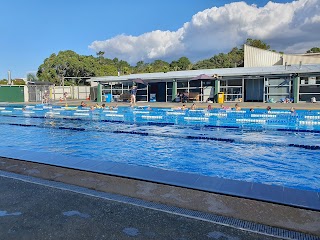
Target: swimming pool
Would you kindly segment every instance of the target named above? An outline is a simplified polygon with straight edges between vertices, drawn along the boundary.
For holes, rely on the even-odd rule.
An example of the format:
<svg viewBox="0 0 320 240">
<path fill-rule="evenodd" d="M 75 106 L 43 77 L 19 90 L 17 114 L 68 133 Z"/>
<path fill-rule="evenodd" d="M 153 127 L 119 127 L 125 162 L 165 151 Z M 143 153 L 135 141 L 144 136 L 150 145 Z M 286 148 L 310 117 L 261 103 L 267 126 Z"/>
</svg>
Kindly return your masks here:
<svg viewBox="0 0 320 240">
<path fill-rule="evenodd" d="M 320 181 L 320 171 L 318 167 L 318 159 L 320 148 L 320 111 L 298 111 L 294 114 L 284 110 L 274 110 L 267 114 L 264 110 L 256 110 L 253 114 L 245 110 L 240 112 L 220 110 L 207 111 L 203 110 L 185 111 L 174 109 L 156 109 L 120 107 L 116 109 L 95 110 L 57 107 L 40 105 L 38 106 L 29 106 L 24 109 L 20 106 L 3 106 L 0 110 L 1 141 L 0 147 L 5 148 L 26 150 L 47 153 L 56 153 L 89 159 L 98 159 L 102 161 L 120 162 L 132 165 L 147 166 L 174 171 L 193 173 L 206 176 L 215 176 L 223 178 L 277 185 L 312 191 L 319 191 Z"/>
</svg>

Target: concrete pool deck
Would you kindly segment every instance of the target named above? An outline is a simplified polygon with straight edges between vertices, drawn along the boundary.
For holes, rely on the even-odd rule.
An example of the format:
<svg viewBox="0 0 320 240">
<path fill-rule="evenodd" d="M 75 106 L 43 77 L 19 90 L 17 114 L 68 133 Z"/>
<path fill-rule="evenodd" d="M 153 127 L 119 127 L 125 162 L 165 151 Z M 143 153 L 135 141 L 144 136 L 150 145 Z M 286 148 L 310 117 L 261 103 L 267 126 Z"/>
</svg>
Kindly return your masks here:
<svg viewBox="0 0 320 240">
<path fill-rule="evenodd" d="M 81 239 L 106 239 L 110 240 L 141 239 L 151 239 L 156 240 L 171 239 L 175 240 L 219 239 L 274 240 L 279 238 L 246 231 L 223 225 L 188 217 L 183 214 L 174 214 L 117 200 L 110 200 L 110 195 L 91 190 L 39 179 L 0 171 L 1 200 L 0 215 L 0 239 L 31 239 L 35 240 L 60 239 L 76 240 Z"/>
</svg>

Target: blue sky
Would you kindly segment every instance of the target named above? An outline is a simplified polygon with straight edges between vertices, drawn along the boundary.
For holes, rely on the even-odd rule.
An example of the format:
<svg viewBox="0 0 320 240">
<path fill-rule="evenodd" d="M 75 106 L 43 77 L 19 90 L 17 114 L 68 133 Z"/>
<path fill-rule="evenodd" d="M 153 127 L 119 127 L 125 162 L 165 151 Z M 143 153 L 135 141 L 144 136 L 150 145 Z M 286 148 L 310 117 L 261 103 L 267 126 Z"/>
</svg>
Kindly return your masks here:
<svg viewBox="0 0 320 240">
<path fill-rule="evenodd" d="M 13 78 L 26 77 L 27 73 L 36 71 L 45 58 L 62 50 L 71 50 L 83 55 L 93 55 L 100 50 L 106 52 L 105 57 L 110 58 L 118 57 L 129 62 L 133 65 L 140 60 L 150 62 L 156 59 L 162 59 L 168 61 L 176 60 L 184 55 L 194 62 L 214 55 L 220 52 L 228 52 L 231 48 L 240 44 L 248 37 L 263 40 L 276 49 L 300 53 L 312 47 L 319 46 L 319 34 L 309 28 L 320 27 L 319 0 L 298 0 L 298 2 L 278 0 L 271 4 L 264 0 L 260 1 L 247 1 L 243 2 L 211 0 L 163 0 L 159 1 L 147 0 L 53 0 L 1 0 L 0 27 L 0 79 L 7 78 L 7 73 L 10 69 Z M 307 18 L 309 25 L 304 24 Z"/>
</svg>

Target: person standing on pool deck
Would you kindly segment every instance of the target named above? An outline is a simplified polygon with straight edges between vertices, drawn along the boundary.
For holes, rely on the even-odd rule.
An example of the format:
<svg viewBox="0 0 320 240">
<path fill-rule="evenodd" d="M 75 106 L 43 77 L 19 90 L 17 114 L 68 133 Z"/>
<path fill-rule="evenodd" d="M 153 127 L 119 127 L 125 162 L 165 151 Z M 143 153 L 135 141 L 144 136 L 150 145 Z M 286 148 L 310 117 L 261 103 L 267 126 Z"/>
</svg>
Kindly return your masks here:
<svg viewBox="0 0 320 240">
<path fill-rule="evenodd" d="M 130 103 L 133 105 L 137 104 L 136 103 L 136 100 L 137 86 L 133 85 L 135 86 L 132 86 L 131 93 L 131 99 Z"/>
</svg>

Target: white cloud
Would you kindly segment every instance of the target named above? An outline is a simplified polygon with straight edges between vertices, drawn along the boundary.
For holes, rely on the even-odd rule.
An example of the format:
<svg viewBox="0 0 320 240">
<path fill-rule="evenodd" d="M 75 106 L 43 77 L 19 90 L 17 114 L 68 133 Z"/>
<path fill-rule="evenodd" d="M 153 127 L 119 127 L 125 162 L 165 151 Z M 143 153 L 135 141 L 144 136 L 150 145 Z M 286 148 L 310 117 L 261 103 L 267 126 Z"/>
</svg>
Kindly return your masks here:
<svg viewBox="0 0 320 240">
<path fill-rule="evenodd" d="M 258 7 L 255 5 L 249 5 L 244 2 L 236 2 L 220 7 L 215 7 L 205 10 L 194 15 L 190 22 L 185 23 L 181 28 L 174 32 L 166 31 L 153 31 L 137 36 L 119 35 L 113 38 L 103 41 L 95 41 L 88 47 L 97 52 L 104 51 L 106 57 L 111 58 L 116 57 L 134 64 L 138 61 L 142 60 L 148 62 L 158 59 L 170 60 L 176 60 L 180 57 L 185 56 L 192 60 L 197 60 L 210 57 L 219 52 L 229 52 L 233 47 L 242 45 L 247 38 L 259 39 L 264 41 L 274 49 L 288 53 L 302 53 L 309 49 L 320 45 L 320 0 L 299 0 L 288 3 L 279 3 L 269 2 L 263 7 Z"/>
</svg>

